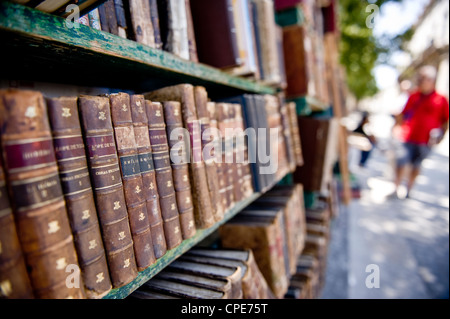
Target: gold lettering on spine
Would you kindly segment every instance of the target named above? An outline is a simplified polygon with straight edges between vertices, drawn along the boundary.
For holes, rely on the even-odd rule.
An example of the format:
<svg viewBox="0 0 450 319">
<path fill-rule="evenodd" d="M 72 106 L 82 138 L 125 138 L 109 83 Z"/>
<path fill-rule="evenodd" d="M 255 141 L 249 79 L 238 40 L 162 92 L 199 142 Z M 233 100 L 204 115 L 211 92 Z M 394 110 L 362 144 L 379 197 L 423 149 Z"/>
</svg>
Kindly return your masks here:
<svg viewBox="0 0 450 319">
<path fill-rule="evenodd" d="M 0 282 L 0 296 L 3 296 L 8 297 L 12 292 L 12 286 L 10 281 L 9 280 L 5 280 L 5 281 Z"/>
<path fill-rule="evenodd" d="M 63 111 L 62 113 L 62 117 L 69 117 L 71 116 L 70 109 L 68 108 L 64 108 L 63 106 L 62 111 Z"/>
<path fill-rule="evenodd" d="M 98 116 L 99 120 L 106 120 L 106 113 L 104 112 L 99 112 L 99 118 Z"/>
<path fill-rule="evenodd" d="M 130 259 L 126 259 L 124 260 L 124 264 L 123 268 L 128 268 L 130 265 Z"/>
<path fill-rule="evenodd" d="M 113 210 L 117 210 L 121 208 L 120 201 L 116 201 L 115 203 L 114 201 L 114 205 Z"/>
<path fill-rule="evenodd" d="M 82 213 L 82 220 L 86 220 L 90 218 L 90 211 L 88 210 L 84 210 Z"/>
<path fill-rule="evenodd" d="M 141 212 L 139 216 L 139 220 L 142 221 L 145 219 L 145 214 Z"/>
<path fill-rule="evenodd" d="M 97 243 L 95 239 L 90 241 L 89 242 L 89 246 L 88 248 L 89 250 L 94 249 L 97 247 Z"/>
<path fill-rule="evenodd" d="M 117 239 L 122 240 L 126 238 L 125 233 L 126 232 L 119 232 L 119 238 Z"/>
<path fill-rule="evenodd" d="M 102 272 L 96 275 L 97 280 L 96 278 L 96 283 L 101 283 L 104 279 L 104 273 Z"/>
<path fill-rule="evenodd" d="M 60 258 L 56 260 L 56 269 L 59 270 L 65 269 L 67 265 L 66 258 L 62 257 L 64 258 Z"/>
<path fill-rule="evenodd" d="M 53 221 L 49 223 L 48 224 L 48 234 L 52 234 L 57 232 L 61 229 L 60 228 L 58 221 Z"/>
</svg>

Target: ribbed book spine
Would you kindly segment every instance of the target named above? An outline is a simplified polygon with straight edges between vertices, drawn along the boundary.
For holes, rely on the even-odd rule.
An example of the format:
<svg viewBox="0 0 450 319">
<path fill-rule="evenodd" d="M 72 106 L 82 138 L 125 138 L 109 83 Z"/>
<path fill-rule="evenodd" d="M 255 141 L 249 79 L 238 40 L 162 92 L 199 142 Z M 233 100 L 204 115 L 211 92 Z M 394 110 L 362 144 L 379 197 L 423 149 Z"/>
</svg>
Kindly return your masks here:
<svg viewBox="0 0 450 319">
<path fill-rule="evenodd" d="M 167 246 L 165 238 L 158 191 L 154 166 L 152 150 L 149 136 L 148 121 L 145 105 L 145 100 L 143 95 L 131 95 L 130 99 L 131 107 L 131 111 L 134 129 L 134 133 L 138 154 L 140 169 L 143 185 L 143 190 L 146 200 L 147 210 L 149 217 L 150 226 L 152 237 L 155 256 L 157 259 L 163 256 L 167 250 Z"/>
<path fill-rule="evenodd" d="M 96 206 L 101 227 L 113 288 L 124 286 L 133 280 L 138 275 L 132 238 L 125 199 L 114 134 L 111 118 L 109 97 L 80 96 L 78 101 L 81 121 L 87 151 L 87 155 Z"/>
<path fill-rule="evenodd" d="M 18 235 L 24 256 L 35 297 L 42 299 L 65 298 L 86 298 L 81 278 L 79 287 L 66 285 L 67 274 L 66 269 L 69 264 L 79 269 L 78 261 L 64 199 L 55 156 L 52 136 L 49 123 L 45 101 L 41 93 L 32 91 L 12 90 L 0 90 L 0 103 L 1 141 L 8 188 L 17 228 Z"/>
<path fill-rule="evenodd" d="M 107 262 L 91 185 L 90 176 L 87 164 L 84 141 L 82 136 L 77 103 L 77 97 L 47 98 L 47 105 L 50 123 L 52 130 L 56 158 L 58 163 L 60 177 L 71 227 L 73 235 L 86 292 L 88 298 L 100 298 L 110 291 L 111 285 Z"/>
<path fill-rule="evenodd" d="M 182 235 L 179 214 L 170 162 L 169 149 L 162 105 L 162 103 L 146 101 L 146 108 L 148 120 L 150 141 L 152 146 L 157 185 L 160 198 L 161 213 L 164 221 L 164 231 L 168 249 L 172 249 L 178 246 L 182 241 Z"/>
<path fill-rule="evenodd" d="M 179 102 L 171 101 L 163 103 L 167 134 L 170 152 L 172 172 L 180 217 L 180 221 L 183 237 L 183 239 L 188 239 L 195 235 L 196 231 L 194 215 L 194 211 L 189 174 L 187 151 L 187 141 L 190 137 L 186 135 L 183 127 L 181 113 L 181 107 Z"/>
<path fill-rule="evenodd" d="M 130 107 L 130 96 L 126 93 L 110 94 L 111 113 L 121 173 L 131 232 L 133 238 L 136 261 L 138 271 L 143 271 L 157 261 L 154 254 L 152 238 L 146 203 L 146 199 L 143 190 L 144 187 L 140 170 L 139 160 Z"/>
</svg>

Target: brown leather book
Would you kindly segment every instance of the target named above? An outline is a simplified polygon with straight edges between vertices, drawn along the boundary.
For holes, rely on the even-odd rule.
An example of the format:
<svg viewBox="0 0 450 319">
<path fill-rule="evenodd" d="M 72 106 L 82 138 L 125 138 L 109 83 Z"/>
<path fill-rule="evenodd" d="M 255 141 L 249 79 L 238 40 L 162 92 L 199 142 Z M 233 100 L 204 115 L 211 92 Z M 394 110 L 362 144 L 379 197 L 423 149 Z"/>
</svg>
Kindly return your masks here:
<svg viewBox="0 0 450 319">
<path fill-rule="evenodd" d="M 208 278 L 215 278 L 228 279 L 231 283 L 231 291 L 229 297 L 232 299 L 242 299 L 243 292 L 242 291 L 242 284 L 241 280 L 242 276 L 242 269 L 238 266 L 226 266 L 210 264 L 203 262 L 189 261 L 181 260 L 177 260 L 173 262 L 166 268 L 167 270 L 199 275 L 204 276 Z M 148 282 L 151 283 L 152 279 Z"/>
<path fill-rule="evenodd" d="M 157 185 L 154 167 L 152 150 L 149 137 L 148 120 L 145 105 L 145 100 L 143 95 L 131 95 L 130 99 L 132 120 L 133 120 L 134 131 L 142 179 L 144 195 L 146 199 L 147 211 L 149 218 L 151 232 L 155 256 L 158 259 L 166 253 L 167 247 L 165 238 Z"/>
<path fill-rule="evenodd" d="M 208 102 L 207 106 L 210 122 L 211 131 L 213 138 L 214 143 L 210 151 L 215 158 L 215 162 L 217 173 L 218 184 L 219 190 L 219 200 L 225 212 L 228 208 L 227 193 L 226 195 L 227 185 L 226 173 L 224 170 L 224 164 L 222 160 L 222 141 L 220 131 L 219 131 L 216 108 L 216 102 Z"/>
<path fill-rule="evenodd" d="M 181 103 L 184 128 L 188 129 L 190 136 L 190 147 L 191 161 L 189 166 L 190 170 L 190 179 L 192 182 L 192 193 L 194 201 L 194 213 L 196 224 L 198 228 L 208 228 L 215 223 L 210 196 L 208 189 L 205 166 L 201 156 L 201 139 L 199 123 L 196 116 L 194 93 L 194 87 L 189 84 L 181 84 L 179 85 L 164 88 L 145 94 L 145 98 L 156 101 L 177 101 Z"/>
<path fill-rule="evenodd" d="M 148 120 L 150 142 L 152 147 L 154 164 L 158 189 L 160 200 L 161 212 L 164 223 L 164 231 L 168 249 L 172 249 L 176 247 L 181 243 L 183 239 L 181 230 L 180 219 L 174 186 L 174 184 L 170 162 L 170 157 L 163 109 L 161 103 L 157 102 L 153 102 L 146 100 L 146 109 Z"/>
<path fill-rule="evenodd" d="M 190 0 L 185 0 L 186 13 L 187 27 L 187 36 L 188 40 L 189 56 L 190 61 L 197 62 L 198 62 L 197 46 L 196 44 L 195 33 L 194 29 L 193 20 L 190 3 Z"/>
<path fill-rule="evenodd" d="M 114 129 L 117 149 L 126 203 L 134 247 L 137 268 L 139 272 L 144 270 L 156 262 L 155 258 L 145 195 L 143 191 L 143 183 L 140 168 L 136 141 L 134 133 L 134 129 L 130 107 L 130 96 L 126 93 L 110 94 L 111 116 Z"/>
<path fill-rule="evenodd" d="M 221 243 L 223 248 L 242 249 L 252 249 L 256 261 L 269 286 L 277 298 L 282 298 L 286 292 L 288 287 L 288 279 L 286 271 L 285 250 L 285 245 L 283 228 L 282 211 L 269 211 L 265 210 L 257 211 L 252 211 L 244 210 L 228 222 L 219 228 Z"/>
<path fill-rule="evenodd" d="M 248 149 L 244 134 L 245 128 L 243 117 L 242 109 L 242 105 L 235 103 L 231 105 L 233 105 L 234 109 L 234 129 L 238 131 L 239 133 L 238 137 L 240 137 L 239 142 L 236 146 L 236 150 L 238 155 L 238 158 L 235 157 L 237 163 L 238 163 L 239 189 L 242 195 L 242 199 L 247 198 L 253 194 L 253 188 L 251 171 L 250 166 L 248 162 Z"/>
<path fill-rule="evenodd" d="M 208 95 L 206 89 L 201 86 L 196 86 L 194 89 L 195 102 L 198 120 L 200 120 L 202 141 L 202 153 L 206 171 L 208 186 L 215 219 L 217 222 L 223 219 L 225 210 L 220 200 L 217 168 L 215 162 L 215 154 L 207 151 L 208 144 L 212 143 L 213 136 L 209 134 L 210 128 L 210 120 L 207 106 L 208 100 Z"/>
<path fill-rule="evenodd" d="M 127 0 L 129 8 L 133 39 L 137 42 L 144 44 L 153 48 L 155 47 L 155 42 L 153 26 L 151 19 L 150 12 L 150 5 L 149 0 Z"/>
<path fill-rule="evenodd" d="M 59 169 L 59 173 L 69 218 L 83 278 L 87 298 L 101 298 L 111 290 L 111 284 L 107 262 L 94 199 L 86 157 L 85 148 L 80 123 L 77 101 L 77 97 L 61 97 L 57 98 L 47 98 L 47 103 L 50 125 L 52 130 L 55 153 Z"/>
<path fill-rule="evenodd" d="M 56 161 L 45 101 L 40 92 L 10 89 L 0 91 L 0 106 L 1 140 L 4 164 L 10 198 L 18 235 L 27 267 L 31 284 L 36 298 L 86 298 L 81 277 L 78 286 L 66 285 L 66 267 L 72 264 L 79 268 L 78 261 L 64 199 Z"/>
<path fill-rule="evenodd" d="M 232 5 L 232 0 L 190 0 L 197 46 L 198 57 L 200 62 L 220 68 L 228 68 L 241 65 L 241 63 L 235 27 L 235 22 Z"/>
<path fill-rule="evenodd" d="M 193 202 L 191 188 L 191 183 L 189 177 L 189 170 L 187 154 L 187 140 L 189 139 L 183 127 L 181 112 L 181 106 L 179 102 L 171 101 L 163 102 L 164 113 L 169 147 L 170 151 L 172 172 L 178 207 L 180 217 L 180 221 L 183 239 L 188 239 L 196 234 Z"/>
<path fill-rule="evenodd" d="M 295 102 L 291 102 L 287 104 L 287 110 L 290 121 L 290 126 L 292 135 L 293 143 L 293 148 L 295 157 L 295 161 L 297 166 L 302 166 L 304 165 L 304 161 L 302 149 L 302 145 L 298 119 L 296 109 L 296 104 Z"/>
<path fill-rule="evenodd" d="M 2 161 L 0 158 L 0 299 L 29 299 L 33 298 L 33 293 L 19 240 L 6 186 L 5 176 L 2 165 Z"/>
<path fill-rule="evenodd" d="M 87 96 L 81 95 L 78 100 L 81 123 L 87 150 L 87 156 L 98 216 L 100 224 L 112 282 L 114 288 L 124 286 L 133 280 L 138 275 L 134 250 L 122 180 L 111 118 L 109 97 Z"/>
<path fill-rule="evenodd" d="M 288 107 L 284 100 L 285 99 L 280 98 L 280 111 L 281 119 L 283 130 L 283 135 L 285 140 L 286 146 L 286 150 L 287 164 L 290 172 L 294 172 L 296 165 L 296 160 L 294 152 L 294 146 L 290 120 L 288 112 Z"/>
<path fill-rule="evenodd" d="M 230 134 L 229 130 L 232 129 L 232 124 L 230 118 L 230 109 L 232 105 L 228 103 L 216 103 L 216 114 L 218 123 L 218 127 L 221 134 L 222 142 L 222 169 L 224 181 L 226 185 L 225 189 L 226 189 L 225 193 L 227 200 L 227 204 L 226 208 L 229 209 L 233 206 L 235 202 L 234 191 L 234 186 L 235 174 L 233 168 L 234 155 L 233 138 L 232 134 Z"/>
</svg>

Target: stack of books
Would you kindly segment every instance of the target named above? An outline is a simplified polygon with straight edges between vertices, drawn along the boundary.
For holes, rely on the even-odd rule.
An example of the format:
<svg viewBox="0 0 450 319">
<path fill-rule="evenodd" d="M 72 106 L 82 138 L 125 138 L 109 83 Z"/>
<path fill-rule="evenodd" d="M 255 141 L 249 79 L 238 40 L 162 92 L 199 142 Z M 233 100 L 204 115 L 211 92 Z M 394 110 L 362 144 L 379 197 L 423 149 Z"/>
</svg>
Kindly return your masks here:
<svg viewBox="0 0 450 319">
<path fill-rule="evenodd" d="M 255 261 L 252 251 L 247 250 L 211 249 L 205 248 L 193 248 L 163 270 L 130 295 L 130 298 L 147 299 L 164 299 L 177 298 L 200 299 L 273 299 L 274 297 Z"/>
</svg>

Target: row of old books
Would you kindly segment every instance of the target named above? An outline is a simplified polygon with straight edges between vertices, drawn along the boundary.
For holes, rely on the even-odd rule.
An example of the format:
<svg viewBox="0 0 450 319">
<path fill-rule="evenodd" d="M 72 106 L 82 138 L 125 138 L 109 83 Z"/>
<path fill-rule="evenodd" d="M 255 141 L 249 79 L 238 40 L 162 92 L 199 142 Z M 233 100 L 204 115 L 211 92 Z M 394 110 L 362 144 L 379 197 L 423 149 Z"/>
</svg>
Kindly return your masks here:
<svg viewBox="0 0 450 319">
<path fill-rule="evenodd" d="M 289 288 L 284 298 L 303 299 L 315 299 L 319 298 L 325 283 L 326 268 L 327 260 L 328 245 L 330 238 L 330 232 L 331 208 L 327 198 L 316 203 L 315 207 L 306 208 L 305 212 L 306 220 L 306 237 L 304 250 L 297 260 L 297 264 L 295 272 L 291 278 L 289 284 Z"/>
<path fill-rule="evenodd" d="M 285 69 L 287 85 L 285 91 L 288 98 L 293 99 L 308 95 L 315 98 L 319 101 L 326 104 L 330 104 L 332 99 L 332 79 L 334 75 L 331 75 L 332 70 L 327 67 L 327 58 L 334 53 L 326 46 L 325 33 L 335 29 L 335 6 L 334 1 L 325 1 L 306 0 L 302 1 L 280 1 L 276 2 L 276 22 L 282 26 L 283 37 Z"/>
<path fill-rule="evenodd" d="M 183 255 L 130 295 L 130 298 L 147 299 L 169 299 L 176 298 L 199 299 L 274 299 L 273 295 L 255 260 L 252 250 L 247 249 L 241 250 L 202 248 L 198 247 L 192 249 Z"/>
<path fill-rule="evenodd" d="M 79 23 L 135 41 L 154 48 L 162 49 L 187 60 L 204 63 L 221 69 L 231 74 L 261 80 L 267 84 L 285 88 L 286 82 L 284 71 L 282 36 L 281 28 L 275 23 L 274 6 L 273 0 L 113 0 L 109 0 L 78 19 Z M 44 1 L 38 5 L 33 1 L 17 1 L 44 11 L 67 16 L 66 8 L 71 1 L 53 1 L 51 6 L 46 6 Z"/>
<path fill-rule="evenodd" d="M 184 240 L 194 236 L 197 228 L 209 228 L 222 219 L 226 211 L 236 203 L 249 197 L 255 191 L 254 184 L 260 173 L 253 173 L 248 162 L 248 143 L 236 143 L 237 135 L 226 136 L 219 140 L 207 132 L 208 128 L 217 128 L 216 133 L 230 129 L 242 135 L 245 125 L 242 114 L 244 107 L 237 103 L 211 102 L 204 87 L 183 84 L 161 89 L 141 95 L 118 93 L 105 96 L 91 96 L 44 98 L 40 92 L 9 89 L 0 91 L 2 160 L 4 165 L 0 226 L 9 230 L 0 233 L 0 280 L 3 296 L 14 298 L 28 297 L 47 298 L 81 297 L 100 298 L 114 288 L 120 287 L 132 281 L 138 273 L 149 267 L 165 254 L 166 250 L 175 248 Z M 271 157 L 278 157 L 283 152 L 281 163 L 277 168 L 286 172 L 296 165 L 294 152 L 286 153 L 285 137 L 291 137 L 291 127 L 298 129 L 298 122 L 290 122 L 285 109 L 283 121 L 274 113 L 281 136 Z M 73 283 L 68 284 L 67 269 L 79 269 L 78 277 L 74 274 Z M 238 154 L 243 154 L 244 161 L 237 161 Z M 225 153 L 219 147 L 225 144 Z M 265 113 L 265 103 L 260 111 Z"/>
</svg>

